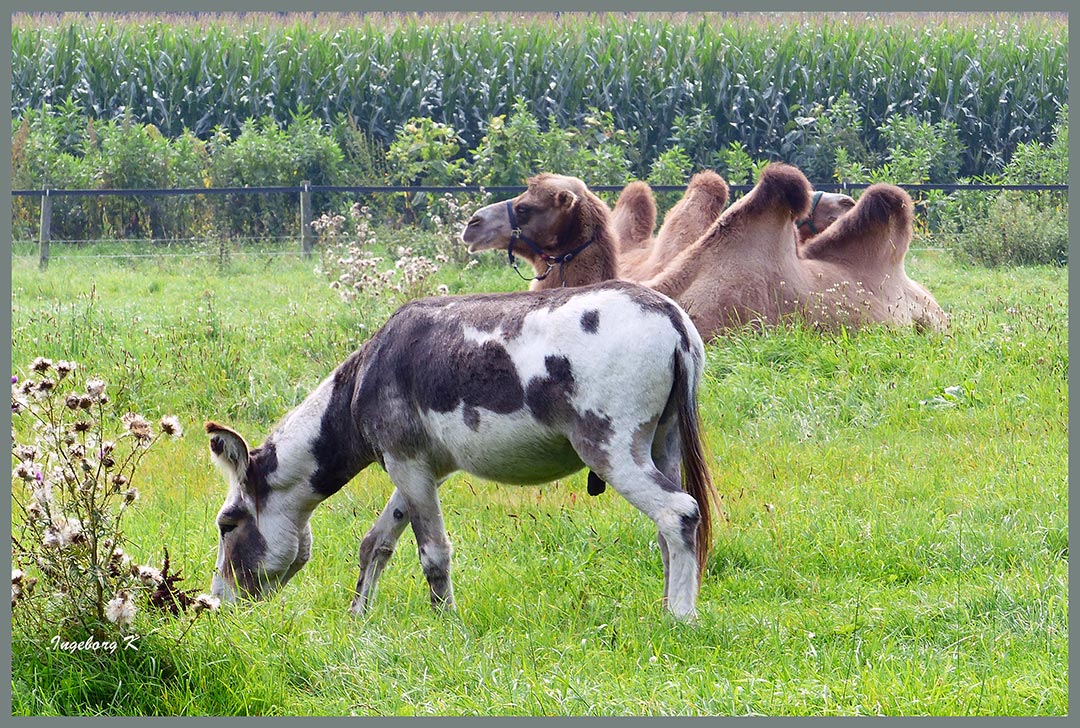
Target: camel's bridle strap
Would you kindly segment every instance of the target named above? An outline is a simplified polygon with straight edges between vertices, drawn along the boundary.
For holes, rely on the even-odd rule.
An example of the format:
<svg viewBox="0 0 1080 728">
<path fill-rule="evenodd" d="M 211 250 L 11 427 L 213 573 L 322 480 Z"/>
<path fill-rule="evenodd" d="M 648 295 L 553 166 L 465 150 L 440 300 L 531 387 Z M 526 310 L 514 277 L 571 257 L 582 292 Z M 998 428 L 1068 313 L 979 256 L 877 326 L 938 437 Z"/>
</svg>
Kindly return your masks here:
<svg viewBox="0 0 1080 728">
<path fill-rule="evenodd" d="M 560 279 L 563 279 L 563 266 L 579 254 L 593 242 L 592 238 L 573 250 L 559 256 L 553 256 L 543 251 L 537 243 L 524 235 L 518 224 L 517 218 L 513 208 L 513 200 L 507 200 L 506 205 L 508 218 L 511 229 L 507 250 L 509 263 L 523 280 L 545 280 L 557 264 L 559 268 Z M 518 239 L 529 246 L 532 250 L 548 267 L 542 274 L 529 278 L 523 275 L 520 270 L 513 252 L 514 246 Z M 565 279 L 562 283 L 565 287 Z"/>
<path fill-rule="evenodd" d="M 796 221 L 797 227 L 809 226 L 811 234 L 816 235 L 820 232 L 814 224 L 813 217 L 817 206 L 823 194 L 822 190 L 814 193 L 812 200 L 812 204 L 808 215 L 806 218 Z"/>
</svg>

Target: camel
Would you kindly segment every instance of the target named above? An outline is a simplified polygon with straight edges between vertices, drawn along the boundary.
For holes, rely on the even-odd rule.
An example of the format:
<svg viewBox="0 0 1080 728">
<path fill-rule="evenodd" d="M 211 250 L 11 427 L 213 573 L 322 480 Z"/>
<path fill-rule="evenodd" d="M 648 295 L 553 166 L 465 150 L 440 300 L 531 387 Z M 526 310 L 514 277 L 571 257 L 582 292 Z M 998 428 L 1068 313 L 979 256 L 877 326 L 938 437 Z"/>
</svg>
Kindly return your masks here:
<svg viewBox="0 0 1080 728">
<path fill-rule="evenodd" d="M 827 229 L 832 224 L 844 214 L 855 206 L 855 200 L 846 194 L 817 191 L 813 194 L 809 215 L 795 222 L 799 232 L 798 244 L 801 245 Z"/>
<path fill-rule="evenodd" d="M 617 201 L 614 212 L 616 238 L 619 242 L 620 267 L 630 280 L 644 280 L 658 272 L 685 247 L 700 237 L 725 208 L 729 198 L 728 185 L 720 175 L 708 169 L 693 175 L 682 199 L 669 210 L 655 239 L 651 238 L 656 216 L 655 202 L 650 188 L 645 183 L 635 182 L 625 188 Z M 629 221 L 647 221 L 651 210 L 651 222 L 647 228 L 641 223 L 632 226 Z"/>
<path fill-rule="evenodd" d="M 490 204 L 477 211 L 467 222 L 461 236 L 472 252 L 506 247 L 510 263 L 522 278 L 514 256 L 519 256 L 531 264 L 536 274 L 530 281 L 530 290 L 542 290 L 568 286 L 578 286 L 619 278 L 618 256 L 611 214 L 606 204 L 590 191 L 580 179 L 568 176 L 544 173 L 528 179 L 526 191 L 511 200 Z"/>
<path fill-rule="evenodd" d="M 705 339 L 731 327 L 770 325 L 799 316 L 815 327 L 828 329 L 877 323 L 917 326 L 921 330 L 944 330 L 947 318 L 929 292 L 906 276 L 904 260 L 912 234 L 913 204 L 905 191 L 883 183 L 870 187 L 851 211 L 799 250 L 794 221 L 807 214 L 811 205 L 811 185 L 796 167 L 773 162 L 764 168 L 754 189 L 723 212 L 708 231 L 644 284 L 675 299 L 686 309 Z"/>
<path fill-rule="evenodd" d="M 656 204 L 651 190 L 645 182 L 632 182 L 622 191 L 614 209 L 614 226 L 622 269 L 631 280 L 644 280 L 656 274 L 685 247 L 697 240 L 709 227 L 726 205 L 729 198 L 729 189 L 724 179 L 714 172 L 707 170 L 697 174 L 692 178 L 682 199 L 665 216 L 663 226 L 655 238 L 651 237 L 656 217 Z M 795 222 L 800 246 L 822 232 L 855 205 L 855 200 L 846 194 L 814 191 L 809 214 Z"/>
<path fill-rule="evenodd" d="M 868 188 L 847 214 L 842 215 L 823 232 L 801 246 L 798 255 L 814 287 L 814 293 L 807 298 L 810 305 L 819 307 L 818 316 L 835 324 L 882 322 L 914 326 L 919 330 L 942 331 L 947 328 L 947 316 L 927 289 L 907 276 L 904 263 L 913 234 L 914 204 L 906 191 L 893 185 L 878 183 Z"/>
<path fill-rule="evenodd" d="M 686 310 L 705 340 L 731 327 L 770 325 L 799 316 L 821 329 L 883 322 L 940 331 L 946 325 L 945 315 L 928 291 L 907 277 L 902 263 L 911 239 L 912 203 L 904 191 L 883 183 L 869 188 L 852 210 L 799 251 L 795 221 L 809 214 L 812 188 L 800 170 L 779 162 L 764 167 L 754 188 L 719 215 L 700 237 L 677 253 L 661 271 L 639 282 L 672 298 Z M 619 249 L 613 229 L 613 213 L 577 178 L 543 173 L 529 180 L 527 190 L 518 197 L 481 208 L 468 222 L 461 236 L 472 252 L 507 247 L 512 263 L 517 253 L 530 262 L 536 273 L 531 289 L 584 285 L 627 275 L 618 258 Z"/>
</svg>

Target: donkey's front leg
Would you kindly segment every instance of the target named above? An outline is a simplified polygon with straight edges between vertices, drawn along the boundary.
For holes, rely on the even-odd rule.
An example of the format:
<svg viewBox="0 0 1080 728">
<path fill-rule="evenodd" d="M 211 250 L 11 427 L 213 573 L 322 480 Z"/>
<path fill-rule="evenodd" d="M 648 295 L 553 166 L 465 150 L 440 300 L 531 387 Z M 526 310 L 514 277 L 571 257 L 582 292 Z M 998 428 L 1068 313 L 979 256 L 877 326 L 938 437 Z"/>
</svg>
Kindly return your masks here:
<svg viewBox="0 0 1080 728">
<path fill-rule="evenodd" d="M 397 542 L 410 520 L 406 501 L 399 491 L 395 490 L 375 523 L 361 541 L 359 557 L 359 576 L 351 609 L 354 614 L 364 613 L 372 598 L 379 576 L 392 554 Z"/>
<path fill-rule="evenodd" d="M 432 606 L 437 609 L 455 609 L 450 572 L 452 548 L 446 532 L 438 496 L 438 481 L 426 464 L 417 460 L 398 460 L 387 456 L 384 463 L 387 471 L 408 505 L 408 513 L 417 543 L 420 562 L 429 585 Z"/>
</svg>

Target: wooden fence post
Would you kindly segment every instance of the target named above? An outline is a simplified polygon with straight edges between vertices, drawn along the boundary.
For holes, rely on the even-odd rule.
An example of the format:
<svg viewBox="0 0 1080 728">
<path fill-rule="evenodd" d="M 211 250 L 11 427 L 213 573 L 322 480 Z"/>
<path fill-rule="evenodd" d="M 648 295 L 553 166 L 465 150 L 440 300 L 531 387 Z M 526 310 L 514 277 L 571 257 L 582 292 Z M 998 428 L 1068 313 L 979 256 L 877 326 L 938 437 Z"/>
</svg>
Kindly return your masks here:
<svg viewBox="0 0 1080 728">
<path fill-rule="evenodd" d="M 40 235 L 39 246 L 39 269 L 44 271 L 48 267 L 50 251 L 51 227 L 51 196 L 47 187 L 41 199 Z"/>
<path fill-rule="evenodd" d="M 311 225 L 311 198 L 310 181 L 305 180 L 301 183 L 302 187 L 300 194 L 301 241 L 302 247 L 302 253 L 304 258 L 308 258 L 312 255 L 313 239 L 313 231 Z"/>
</svg>

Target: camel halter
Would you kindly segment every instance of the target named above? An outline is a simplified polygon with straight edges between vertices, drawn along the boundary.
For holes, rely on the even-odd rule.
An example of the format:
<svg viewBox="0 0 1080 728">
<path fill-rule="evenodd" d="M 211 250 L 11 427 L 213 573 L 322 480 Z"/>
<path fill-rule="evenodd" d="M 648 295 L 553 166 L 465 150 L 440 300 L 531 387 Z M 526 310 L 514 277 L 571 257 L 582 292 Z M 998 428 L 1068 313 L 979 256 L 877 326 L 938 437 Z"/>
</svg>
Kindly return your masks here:
<svg viewBox="0 0 1080 728">
<path fill-rule="evenodd" d="M 812 204 L 808 216 L 801 220 L 796 221 L 797 227 L 809 226 L 812 235 L 816 235 L 820 232 L 814 224 L 813 219 L 814 213 L 823 193 L 821 190 L 814 193 L 812 200 Z"/>
<path fill-rule="evenodd" d="M 565 288 L 564 265 L 569 262 L 592 243 L 593 238 L 573 250 L 559 256 L 553 256 L 543 251 L 537 243 L 524 235 L 518 224 L 513 208 L 512 200 L 507 200 L 506 207 L 511 230 L 509 242 L 507 247 L 508 261 L 520 278 L 526 281 L 539 280 L 544 280 L 557 265 L 559 269 L 560 280 Z M 513 252 L 516 240 L 520 240 L 529 246 L 533 251 L 548 267 L 542 274 L 529 278 L 522 274 Z"/>
</svg>

